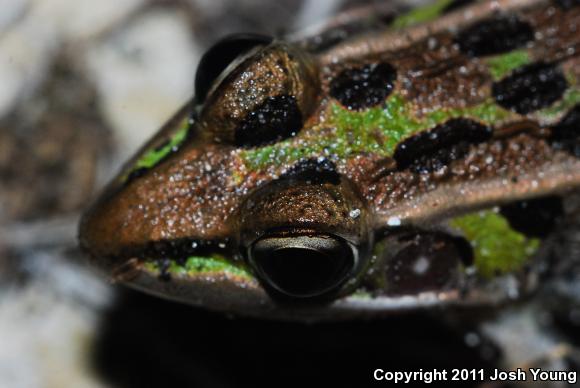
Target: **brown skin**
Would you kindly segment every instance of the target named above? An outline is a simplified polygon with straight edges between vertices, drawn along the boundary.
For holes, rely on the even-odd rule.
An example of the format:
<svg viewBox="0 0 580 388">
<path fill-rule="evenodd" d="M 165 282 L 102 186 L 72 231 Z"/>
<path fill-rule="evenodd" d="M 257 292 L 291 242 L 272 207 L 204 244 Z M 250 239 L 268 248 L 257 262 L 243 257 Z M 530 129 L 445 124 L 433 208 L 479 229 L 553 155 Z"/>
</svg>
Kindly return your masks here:
<svg viewBox="0 0 580 388">
<path fill-rule="evenodd" d="M 543 0 L 500 0 L 496 1 L 484 1 L 471 5 L 468 13 L 461 10 L 447 14 L 430 22 L 409 27 L 403 34 L 398 30 L 389 29 L 355 37 L 336 46 L 321 55 L 319 61 L 323 66 L 333 63 L 342 63 L 349 60 L 383 53 L 394 52 L 405 49 L 438 33 L 447 32 L 452 25 L 454 29 L 459 29 L 477 21 L 484 19 L 499 10 L 506 12 L 521 12 L 522 10 L 539 8 L 547 3 Z"/>
<path fill-rule="evenodd" d="M 322 233 L 332 233 L 358 243 L 368 241 L 371 222 L 371 217 L 359 195 L 355 192 L 355 188 L 343 177 L 339 184 L 327 183 L 314 184 L 295 180 L 291 178 L 284 181 L 275 181 L 255 192 L 240 208 L 239 223 L 237 227 L 241 236 L 240 241 L 245 245 L 254 241 L 267 231 L 274 229 L 291 229 L 312 230 Z M 361 214 L 356 217 L 351 217 L 350 212 L 357 208 Z"/>
<path fill-rule="evenodd" d="M 385 222 L 392 216 L 397 216 L 410 223 L 436 219 L 453 214 L 460 214 L 474 209 L 483 208 L 495 203 L 501 203 L 501 197 L 510 202 L 515 198 L 521 199 L 535 197 L 552 192 L 564 193 L 580 185 L 580 160 L 570 155 L 554 151 L 543 139 L 525 134 L 520 134 L 508 139 L 499 139 L 473 147 L 465 158 L 452 162 L 446 170 L 424 175 L 420 181 L 416 175 L 406 171 L 386 175 L 368 184 L 363 194 L 374 204 L 377 211 L 378 223 Z M 416 208 L 419 203 L 430 203 L 432 206 Z M 449 201 L 449 198 L 457 198 L 457 201 Z"/>
</svg>

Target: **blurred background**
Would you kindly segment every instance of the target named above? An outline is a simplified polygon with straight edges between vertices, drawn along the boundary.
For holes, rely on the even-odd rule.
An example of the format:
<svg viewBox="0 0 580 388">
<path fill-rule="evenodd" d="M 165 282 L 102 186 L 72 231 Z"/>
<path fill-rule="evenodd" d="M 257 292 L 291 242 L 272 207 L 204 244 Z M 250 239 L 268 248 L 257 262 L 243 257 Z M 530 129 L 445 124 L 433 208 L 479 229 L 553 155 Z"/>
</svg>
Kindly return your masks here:
<svg viewBox="0 0 580 388">
<path fill-rule="evenodd" d="M 427 316 L 407 315 L 380 321 L 309 325 L 277 323 L 230 317 L 163 301 L 114 286 L 91 274 L 76 246 L 76 228 L 81 211 L 127 158 L 191 97 L 196 66 L 204 50 L 219 38 L 232 32 L 258 32 L 278 36 L 315 24 L 341 10 L 370 1 L 332 0 L 0 0 L 0 387 L 135 387 L 198 386 L 205 387 L 327 385 L 372 385 L 373 369 L 477 367 L 493 365 L 498 350 L 466 331 L 466 336 Z"/>
</svg>

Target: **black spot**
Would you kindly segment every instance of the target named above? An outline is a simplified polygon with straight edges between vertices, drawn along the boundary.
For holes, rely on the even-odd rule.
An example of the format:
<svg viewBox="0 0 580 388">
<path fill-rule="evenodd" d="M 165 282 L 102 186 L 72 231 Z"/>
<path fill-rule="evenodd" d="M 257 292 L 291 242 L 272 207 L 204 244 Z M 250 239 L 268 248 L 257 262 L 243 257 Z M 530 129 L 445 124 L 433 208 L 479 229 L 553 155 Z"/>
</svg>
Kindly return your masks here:
<svg viewBox="0 0 580 388">
<path fill-rule="evenodd" d="M 469 266 L 473 261 L 473 252 L 469 243 L 464 239 L 450 236 L 443 233 L 418 233 L 400 241 L 401 246 L 397 254 L 388 261 L 386 268 L 388 294 L 393 295 L 414 294 L 427 291 L 438 291 L 451 288 L 458 285 L 460 264 L 465 263 Z"/>
<path fill-rule="evenodd" d="M 157 260 L 157 262 L 159 267 L 160 273 L 158 277 L 160 281 L 167 282 L 171 280 L 171 275 L 169 271 L 170 266 L 172 262 L 168 259 L 164 258 Z"/>
<path fill-rule="evenodd" d="M 194 124 L 198 121 L 197 112 L 194 110 L 197 108 L 193 107 L 193 102 L 192 105 L 192 110 L 190 114 L 189 115 L 188 126 L 185 138 L 183 142 L 179 145 L 186 143 L 194 138 L 197 134 L 197 126 Z"/>
<path fill-rule="evenodd" d="M 391 24 L 395 19 L 395 13 L 389 13 L 387 14 L 381 14 L 377 15 L 378 24 L 383 26 L 387 26 Z"/>
<path fill-rule="evenodd" d="M 156 147 L 154 149 L 155 152 L 158 152 L 162 150 L 167 146 L 170 144 L 170 139 L 166 139 Z"/>
<path fill-rule="evenodd" d="M 154 166 L 150 167 L 140 167 L 133 170 L 129 173 L 126 180 L 126 184 L 135 179 L 137 179 L 143 176 L 152 168 L 160 164 L 169 158 L 171 155 L 175 153 L 180 149 L 182 143 L 174 146 L 160 159 L 157 162 Z M 171 143 L 169 139 L 162 142 L 161 144 L 154 148 L 154 152 L 158 152 L 162 150 Z M 188 135 L 190 131 L 188 128 Z"/>
<path fill-rule="evenodd" d="M 141 167 L 134 169 L 128 174 L 125 184 L 127 184 L 133 180 L 141 177 L 145 175 L 149 170 L 162 163 L 174 154 L 178 152 L 182 145 L 186 143 L 194 137 L 194 127 L 193 123 L 197 120 L 195 113 L 191 113 L 189 117 L 188 127 L 186 134 L 185 139 L 178 144 L 174 145 L 164 156 L 157 161 L 154 166 L 149 167 Z M 171 141 L 170 139 L 166 139 L 153 149 L 155 152 L 159 152 L 169 145 Z M 169 125 L 173 125 L 170 122 Z"/>
<path fill-rule="evenodd" d="M 131 258 L 138 257 L 148 261 L 153 261 L 161 264 L 164 260 L 173 260 L 182 265 L 189 257 L 194 256 L 207 257 L 216 254 L 227 256 L 231 255 L 231 246 L 228 239 L 216 240 L 209 240 L 186 238 L 181 239 L 152 241 L 146 244 L 131 245 L 123 247 L 117 256 L 121 258 Z"/>
<path fill-rule="evenodd" d="M 199 63 L 195 79 L 195 100 L 198 104 L 204 102 L 214 82 L 225 69 L 238 57 L 246 53 L 255 47 L 268 44 L 272 41 L 272 37 L 254 34 L 234 34 L 219 41 L 204 54 Z"/>
<path fill-rule="evenodd" d="M 279 96 L 269 97 L 258 107 L 247 115 L 235 130 L 235 145 L 242 147 L 252 147 L 280 141 L 296 135 L 302 127 L 303 123 L 302 115 L 299 108 L 295 96 L 281 95 Z"/>
<path fill-rule="evenodd" d="M 511 227 L 517 231 L 529 237 L 543 238 L 549 235 L 554 229 L 564 212 L 562 201 L 560 197 L 556 196 L 546 196 L 546 197 L 516 202 L 511 204 L 505 205 L 500 208 L 500 212 L 508 221 Z"/>
<path fill-rule="evenodd" d="M 534 39 L 534 33 L 532 27 L 527 23 L 518 19 L 515 15 L 509 15 L 507 16 L 498 16 L 478 22 L 466 28 L 457 35 L 455 42 L 459 47 L 462 52 L 468 55 L 477 57 L 498 54 L 508 52 L 523 46 Z"/>
<path fill-rule="evenodd" d="M 396 78 L 396 70 L 389 64 L 383 63 L 365 65 L 361 67 L 356 67 L 344 70 L 333 79 L 330 86 L 330 94 L 344 106 L 353 110 L 359 110 L 372 107 L 382 103 L 389 96 L 393 89 Z"/>
<path fill-rule="evenodd" d="M 565 10 L 569 10 L 575 7 L 580 5 L 580 0 L 555 0 L 556 5 Z"/>
<path fill-rule="evenodd" d="M 140 167 L 131 171 L 128 176 L 126 182 L 127 183 L 133 180 L 141 177 L 145 175 L 149 169 L 149 168 L 144 167 Z"/>
<path fill-rule="evenodd" d="M 470 144 L 478 144 L 491 138 L 493 132 L 492 128 L 483 125 L 470 119 L 456 118 L 439 125 L 428 131 L 421 132 L 399 143 L 395 149 L 394 156 L 399 170 L 410 168 L 412 171 L 423 173 L 435 171 L 464 156 L 469 150 Z"/>
<path fill-rule="evenodd" d="M 186 238 L 170 240 L 161 240 L 152 242 L 143 247 L 140 248 L 141 253 L 138 257 L 152 257 L 169 257 L 177 260 L 180 258 L 194 256 L 209 256 L 214 253 L 224 254 L 229 244 L 228 239 L 220 240 L 205 240 Z"/>
<path fill-rule="evenodd" d="M 443 14 L 445 14 L 466 6 L 471 4 L 475 2 L 475 0 L 454 0 L 448 4 L 443 10 Z"/>
<path fill-rule="evenodd" d="M 449 237 L 454 244 L 457 250 L 459 257 L 461 261 L 464 266 L 468 267 L 474 264 L 474 256 L 473 247 L 469 241 L 463 237 Z"/>
<path fill-rule="evenodd" d="M 552 128 L 552 132 L 549 141 L 554 149 L 566 151 L 577 157 L 580 157 L 580 104 L 573 107 L 560 122 Z"/>
<path fill-rule="evenodd" d="M 492 93 L 497 103 L 504 108 L 514 111 L 520 114 L 526 114 L 547 107 L 561 98 L 568 86 L 567 82 L 562 71 L 553 64 L 540 62 L 521 67 L 517 69 L 510 75 L 499 81 L 494 83 L 492 87 Z"/>
<path fill-rule="evenodd" d="M 330 183 L 336 185 L 340 183 L 340 175 L 336 170 L 336 165 L 328 159 L 324 158 L 313 158 L 302 160 L 293 165 L 284 175 L 283 177 L 289 177 L 305 181 L 310 181 L 314 183 Z"/>
</svg>

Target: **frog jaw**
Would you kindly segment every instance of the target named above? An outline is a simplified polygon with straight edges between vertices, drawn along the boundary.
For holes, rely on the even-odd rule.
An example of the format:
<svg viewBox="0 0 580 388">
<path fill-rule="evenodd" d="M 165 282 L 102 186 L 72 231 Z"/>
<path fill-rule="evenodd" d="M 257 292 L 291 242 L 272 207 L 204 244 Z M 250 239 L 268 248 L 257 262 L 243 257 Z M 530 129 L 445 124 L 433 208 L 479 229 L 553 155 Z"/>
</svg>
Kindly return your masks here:
<svg viewBox="0 0 580 388">
<path fill-rule="evenodd" d="M 485 286 L 467 291 L 458 288 L 440 291 L 427 291 L 412 295 L 387 296 L 383 295 L 374 296 L 362 289 L 357 290 L 351 294 L 342 296 L 328 303 L 309 305 L 281 304 L 272 298 L 261 286 L 259 281 L 248 273 L 234 274 L 237 270 L 232 271 L 226 270 L 218 272 L 205 271 L 185 273 L 181 270 L 170 269 L 172 280 L 168 282 L 159 282 L 160 270 L 154 265 L 148 264 L 141 267 L 138 273 L 127 285 L 147 293 L 192 305 L 232 314 L 269 319 L 308 321 L 347 319 L 382 316 L 404 312 L 440 307 L 467 308 L 477 306 L 486 306 L 509 302 L 513 297 L 514 284 L 520 281 L 510 275 L 498 278 Z M 531 290 L 524 287 L 518 291 L 524 294 Z M 530 278 L 526 280 L 530 285 L 534 280 Z"/>
</svg>

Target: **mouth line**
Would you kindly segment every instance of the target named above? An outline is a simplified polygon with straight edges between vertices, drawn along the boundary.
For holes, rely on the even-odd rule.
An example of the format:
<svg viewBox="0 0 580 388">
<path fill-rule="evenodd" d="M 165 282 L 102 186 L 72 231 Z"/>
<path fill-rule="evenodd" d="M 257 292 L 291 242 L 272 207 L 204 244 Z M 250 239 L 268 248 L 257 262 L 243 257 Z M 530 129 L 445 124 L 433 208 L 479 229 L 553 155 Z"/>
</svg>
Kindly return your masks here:
<svg viewBox="0 0 580 388">
<path fill-rule="evenodd" d="M 156 261 L 162 259 L 182 260 L 192 256 L 207 257 L 217 254 L 223 256 L 232 254 L 234 250 L 230 238 L 214 239 L 180 238 L 181 239 L 163 240 L 159 240 L 146 243 L 126 246 L 115 256 L 124 259 L 138 257 L 143 261 Z"/>
</svg>

